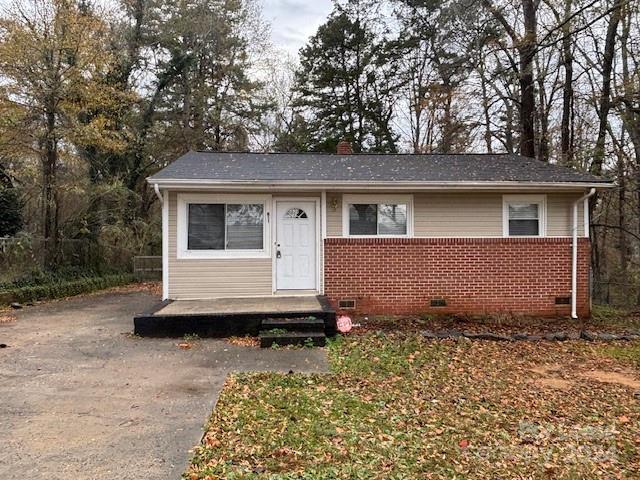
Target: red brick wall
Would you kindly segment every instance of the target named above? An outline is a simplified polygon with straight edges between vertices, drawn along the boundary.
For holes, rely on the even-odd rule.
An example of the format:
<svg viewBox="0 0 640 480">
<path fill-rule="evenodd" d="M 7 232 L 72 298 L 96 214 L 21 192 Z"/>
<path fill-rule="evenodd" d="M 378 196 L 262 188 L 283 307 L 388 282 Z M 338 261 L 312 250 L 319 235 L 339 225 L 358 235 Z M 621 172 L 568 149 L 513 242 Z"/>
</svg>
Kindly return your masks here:
<svg viewBox="0 0 640 480">
<path fill-rule="evenodd" d="M 358 313 L 404 314 L 430 312 L 478 314 L 504 312 L 549 316 L 569 315 L 571 305 L 555 305 L 555 297 L 571 297 L 571 238 L 428 238 L 394 239 L 330 238 L 325 240 L 325 293 L 335 305 L 340 299 L 356 299 Z M 589 316 L 590 308 L 588 283 L 590 259 L 590 239 L 580 238 L 578 254 L 578 282 L 577 307 L 579 316 Z M 443 297 L 447 303 L 447 307 L 430 307 L 430 300 Z"/>
</svg>

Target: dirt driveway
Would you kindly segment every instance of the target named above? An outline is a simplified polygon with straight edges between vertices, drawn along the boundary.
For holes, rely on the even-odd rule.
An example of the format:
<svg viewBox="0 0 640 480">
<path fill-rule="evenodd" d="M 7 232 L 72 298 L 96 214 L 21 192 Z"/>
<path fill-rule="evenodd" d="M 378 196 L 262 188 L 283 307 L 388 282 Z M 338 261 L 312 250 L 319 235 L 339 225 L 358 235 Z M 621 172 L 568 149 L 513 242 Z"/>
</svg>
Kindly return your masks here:
<svg viewBox="0 0 640 480">
<path fill-rule="evenodd" d="M 202 339 L 190 350 L 178 349 L 176 339 L 149 339 L 132 337 L 132 315 L 152 305 L 158 299 L 149 293 L 136 292 L 94 295 L 25 308 L 17 313 L 17 321 L 0 325 L 0 342 L 9 346 L 0 350 L 0 479 L 178 479 L 187 464 L 190 449 L 199 441 L 203 425 L 213 406 L 228 372 L 237 370 L 324 371 L 328 367 L 324 350 L 261 350 L 257 348 L 232 346 L 223 340 Z"/>
</svg>

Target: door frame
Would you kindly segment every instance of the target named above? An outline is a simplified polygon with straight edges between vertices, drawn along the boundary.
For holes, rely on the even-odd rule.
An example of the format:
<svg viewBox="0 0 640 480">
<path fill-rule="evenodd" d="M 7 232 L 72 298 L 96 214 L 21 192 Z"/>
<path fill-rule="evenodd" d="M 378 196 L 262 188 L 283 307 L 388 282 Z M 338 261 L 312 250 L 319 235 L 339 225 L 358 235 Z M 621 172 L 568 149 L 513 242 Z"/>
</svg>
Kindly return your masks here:
<svg viewBox="0 0 640 480">
<path fill-rule="evenodd" d="M 272 198 L 273 206 L 272 204 L 273 220 L 271 223 L 272 231 L 272 247 L 271 251 L 272 255 L 272 292 L 274 295 L 280 292 L 290 292 L 295 295 L 296 290 L 278 290 L 277 283 L 276 248 L 277 242 L 278 206 L 278 202 L 313 202 L 315 206 L 315 248 L 316 264 L 315 287 L 313 290 L 313 295 L 317 295 L 320 291 L 321 250 L 320 246 L 321 238 L 320 198 L 315 196 L 275 196 Z M 309 292 L 309 290 L 300 290 L 301 295 L 308 294 L 303 292 Z"/>
</svg>

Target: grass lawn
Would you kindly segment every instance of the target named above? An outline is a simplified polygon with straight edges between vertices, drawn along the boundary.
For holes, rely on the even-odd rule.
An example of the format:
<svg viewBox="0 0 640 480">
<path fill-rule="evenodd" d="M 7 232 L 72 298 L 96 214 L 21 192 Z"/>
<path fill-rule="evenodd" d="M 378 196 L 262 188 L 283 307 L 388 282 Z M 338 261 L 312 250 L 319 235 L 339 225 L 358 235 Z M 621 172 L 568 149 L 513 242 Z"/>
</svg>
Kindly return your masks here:
<svg viewBox="0 0 640 480">
<path fill-rule="evenodd" d="M 195 449 L 192 465 L 185 474 L 186 479 L 233 479 L 244 478 L 294 479 L 537 478 L 640 478 L 640 399 L 633 394 L 640 389 L 640 345 L 636 343 L 539 342 L 425 341 L 415 334 L 371 333 L 338 339 L 327 346 L 333 372 L 329 375 L 275 374 L 241 374 L 230 376 L 210 421 L 203 445 Z"/>
</svg>

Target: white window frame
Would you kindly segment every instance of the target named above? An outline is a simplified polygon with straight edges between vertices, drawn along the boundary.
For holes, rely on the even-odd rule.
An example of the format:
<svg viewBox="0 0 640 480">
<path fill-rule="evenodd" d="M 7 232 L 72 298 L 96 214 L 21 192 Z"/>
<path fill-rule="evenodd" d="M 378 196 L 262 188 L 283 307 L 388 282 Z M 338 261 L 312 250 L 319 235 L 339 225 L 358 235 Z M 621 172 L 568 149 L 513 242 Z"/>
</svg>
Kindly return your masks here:
<svg viewBox="0 0 640 480">
<path fill-rule="evenodd" d="M 524 194 L 522 195 L 503 195 L 503 237 L 518 238 L 528 238 L 545 237 L 547 229 L 547 199 L 545 194 Z M 522 204 L 524 203 L 533 204 L 538 204 L 538 212 L 539 216 L 538 220 L 539 230 L 538 235 L 509 235 L 509 204 Z"/>
<path fill-rule="evenodd" d="M 272 195 L 246 194 L 177 194 L 177 259 L 212 259 L 255 258 L 267 258 L 271 256 L 270 226 L 272 199 Z M 264 213 L 263 220 L 263 248 L 252 250 L 238 249 L 232 250 L 228 249 L 222 250 L 188 250 L 188 204 L 262 204 Z"/>
<path fill-rule="evenodd" d="M 345 194 L 342 199 L 342 229 L 343 237 L 364 238 L 409 238 L 414 236 L 413 222 L 413 195 L 375 195 Z M 349 206 L 352 204 L 407 204 L 407 233 L 403 235 L 351 235 L 349 231 Z"/>
</svg>

